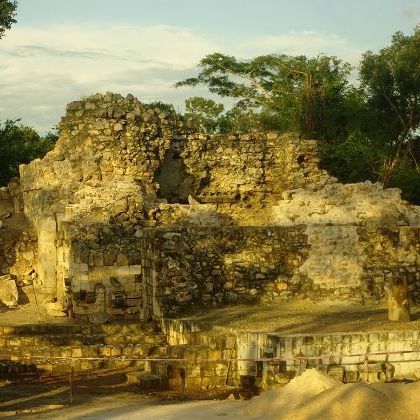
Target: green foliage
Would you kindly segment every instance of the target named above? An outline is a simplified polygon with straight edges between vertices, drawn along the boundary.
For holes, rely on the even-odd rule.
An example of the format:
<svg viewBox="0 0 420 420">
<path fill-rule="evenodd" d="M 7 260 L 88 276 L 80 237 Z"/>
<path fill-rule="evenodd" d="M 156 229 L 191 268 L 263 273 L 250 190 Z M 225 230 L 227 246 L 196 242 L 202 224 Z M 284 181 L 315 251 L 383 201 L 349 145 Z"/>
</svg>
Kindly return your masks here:
<svg viewBox="0 0 420 420">
<path fill-rule="evenodd" d="M 190 97 L 185 102 L 186 109 L 185 116 L 190 126 L 198 131 L 202 131 L 206 133 L 214 133 L 220 131 L 220 124 L 221 122 L 220 117 L 224 110 L 224 105 L 217 103 L 213 100 L 200 97 Z"/>
<path fill-rule="evenodd" d="M 17 5 L 17 1 L 5 0 L 0 0 L 0 40 L 4 35 L 6 30 L 8 30 L 11 28 L 12 24 L 16 23 L 15 17 Z"/>
<path fill-rule="evenodd" d="M 176 86 L 192 86 L 203 85 L 207 86 L 210 92 L 215 93 L 223 97 L 229 97 L 237 99 L 235 115 L 240 111 L 244 113 L 252 111 L 261 115 L 261 124 L 288 131 L 297 131 L 306 136 L 322 138 L 327 127 L 326 120 L 330 114 L 340 112 L 337 106 L 340 96 L 343 96 L 347 87 L 347 76 L 351 70 L 351 66 L 334 57 L 321 56 L 314 58 L 308 58 L 304 56 L 293 57 L 284 55 L 270 55 L 260 56 L 250 60 L 239 60 L 232 56 L 216 53 L 204 57 L 199 64 L 201 70 L 197 76 L 177 83 Z"/>
<path fill-rule="evenodd" d="M 386 186 L 397 186 L 403 190 L 403 197 L 420 204 L 420 166 L 420 26 L 419 25 L 412 35 L 395 34 L 390 45 L 375 53 L 368 51 L 363 56 L 360 68 L 360 85 L 355 87 L 348 82 L 351 66 L 335 57 L 321 56 L 310 58 L 303 56 L 267 55 L 248 60 L 239 60 L 235 57 L 217 53 L 205 56 L 200 62 L 198 76 L 177 82 L 176 87 L 204 85 L 213 93 L 234 99 L 236 104 L 229 110 L 217 116 L 207 112 L 199 114 L 196 109 L 187 113 L 188 118 L 207 118 L 212 121 L 206 125 L 206 131 L 227 132 L 233 131 L 274 130 L 281 132 L 294 131 L 306 138 L 318 139 L 322 166 L 342 182 L 379 181 Z M 201 98 L 199 103 L 204 103 L 207 99 Z"/>
<path fill-rule="evenodd" d="M 409 164 L 407 161 L 403 161 L 399 167 L 397 172 L 393 176 L 390 181 L 389 186 L 392 187 L 399 187 L 402 191 L 402 197 L 407 200 L 420 206 L 420 176 L 418 170 L 414 166 Z"/>
<path fill-rule="evenodd" d="M 265 121 L 263 118 L 262 112 L 258 112 L 252 109 L 236 105 L 221 116 L 219 125 L 221 133 L 238 132 L 248 132 L 269 130 L 273 129 L 270 127 L 271 121 Z"/>
<path fill-rule="evenodd" d="M 165 103 L 160 101 L 156 101 L 146 104 L 144 104 L 147 109 L 156 109 L 160 111 L 165 112 L 169 114 L 176 114 L 175 108 L 174 108 L 173 104 Z"/>
<path fill-rule="evenodd" d="M 390 183 L 394 175 L 399 171 L 399 167 L 407 160 L 412 160 L 411 164 L 418 168 L 418 162 L 413 152 L 419 140 L 418 132 L 420 128 L 420 26 L 418 26 L 410 37 L 398 32 L 393 36 L 391 45 L 382 49 L 376 54 L 370 51 L 366 52 L 363 57 L 360 70 L 360 78 L 367 97 L 368 110 L 375 115 L 376 125 L 380 125 L 380 130 L 370 130 L 370 136 L 380 135 L 383 143 L 382 147 L 388 150 L 387 156 L 382 163 L 381 180 L 384 184 Z"/>
<path fill-rule="evenodd" d="M 57 139 L 57 131 L 55 130 L 42 137 L 32 128 L 19 124 L 18 121 L 8 120 L 0 125 L 0 185 L 5 185 L 11 178 L 19 175 L 19 164 L 28 163 L 33 159 L 43 157 L 48 151 L 52 149 Z"/>
</svg>

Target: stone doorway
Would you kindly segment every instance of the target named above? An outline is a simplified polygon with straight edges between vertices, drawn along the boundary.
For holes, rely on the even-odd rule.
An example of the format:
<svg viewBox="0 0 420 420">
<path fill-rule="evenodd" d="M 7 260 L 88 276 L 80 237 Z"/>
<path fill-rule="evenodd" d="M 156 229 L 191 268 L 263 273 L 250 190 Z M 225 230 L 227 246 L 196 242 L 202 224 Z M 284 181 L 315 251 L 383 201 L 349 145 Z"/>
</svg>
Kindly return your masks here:
<svg viewBox="0 0 420 420">
<path fill-rule="evenodd" d="M 170 147 L 166 153 L 162 162 L 156 173 L 156 179 L 159 184 L 159 189 L 157 193 L 158 198 L 166 199 L 169 204 L 173 204 L 177 203 L 182 204 L 188 204 L 188 196 L 193 194 L 194 177 L 187 172 L 187 168 L 182 157 L 182 151 L 184 147 L 183 142 L 173 140 Z"/>
</svg>

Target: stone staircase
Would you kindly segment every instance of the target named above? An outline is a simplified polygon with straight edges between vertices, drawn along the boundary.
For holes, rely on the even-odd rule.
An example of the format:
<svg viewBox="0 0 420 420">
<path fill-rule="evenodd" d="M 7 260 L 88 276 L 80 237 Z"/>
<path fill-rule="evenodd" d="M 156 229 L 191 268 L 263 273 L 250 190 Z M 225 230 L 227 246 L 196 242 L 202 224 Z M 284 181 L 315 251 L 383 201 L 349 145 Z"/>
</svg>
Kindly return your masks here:
<svg viewBox="0 0 420 420">
<path fill-rule="evenodd" d="M 169 345 L 167 355 L 168 360 L 148 361 L 145 367 L 146 371 L 161 378 L 165 386 L 171 389 L 185 388 L 189 389 L 218 386 L 233 385 L 237 383 L 237 363 L 230 360 L 236 357 L 236 341 L 233 334 L 214 328 L 210 325 L 181 320 L 162 319 L 162 329 L 168 338 Z"/>
<path fill-rule="evenodd" d="M 117 369 L 133 367 L 143 369 L 145 364 L 144 359 L 148 357 L 160 358 L 167 356 L 168 350 L 166 335 L 162 333 L 156 323 L 138 323 L 94 325 L 38 325 L 0 326 L 0 373 L 6 374 L 30 371 L 45 374 L 59 374 L 68 372 L 72 366 L 75 371 L 85 371 L 103 369 Z M 25 366 L 31 367 L 26 370 Z"/>
<path fill-rule="evenodd" d="M 214 329 L 210 325 L 193 323 L 180 320 L 163 320 L 159 322 L 143 322 L 96 325 L 78 324 L 63 325 L 43 324 L 11 326 L 0 326 L 0 377 L 17 377 L 21 374 L 28 375 L 68 375 L 73 366 L 75 372 L 104 370 L 133 369 L 144 382 L 145 377 L 158 379 L 160 386 L 174 390 L 200 388 L 211 386 L 222 386 L 234 383 L 237 371 L 237 363 L 229 361 L 236 356 L 236 341 L 233 335 Z"/>
</svg>

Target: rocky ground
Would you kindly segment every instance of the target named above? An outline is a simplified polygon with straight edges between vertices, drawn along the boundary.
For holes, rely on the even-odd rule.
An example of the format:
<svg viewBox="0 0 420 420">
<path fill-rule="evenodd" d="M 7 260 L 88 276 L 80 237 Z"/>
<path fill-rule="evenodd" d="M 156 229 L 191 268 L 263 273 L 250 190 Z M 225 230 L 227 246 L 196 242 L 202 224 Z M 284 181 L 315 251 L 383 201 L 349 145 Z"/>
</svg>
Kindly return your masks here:
<svg viewBox="0 0 420 420">
<path fill-rule="evenodd" d="M 81 384 L 72 405 L 65 401 L 66 394 L 46 401 L 35 407 L 32 399 L 32 409 L 28 403 L 24 404 L 17 410 L 3 410 L 3 405 L 0 401 L 0 417 L 14 417 L 16 412 L 18 418 L 55 419 L 121 419 L 134 418 L 167 420 L 188 418 L 200 420 L 216 419 L 222 417 L 228 419 L 300 419 L 339 419 L 360 420 L 368 418 L 372 420 L 381 420 L 420 419 L 420 406 L 417 396 L 420 389 L 420 383 L 398 383 L 369 385 L 365 383 L 349 384 L 342 384 L 313 369 L 309 369 L 285 386 L 271 390 L 247 401 L 230 397 L 222 401 L 164 401 L 155 397 L 141 395 L 122 389 L 118 392 L 117 385 L 104 385 L 97 382 L 95 389 Z M 5 394 L 2 390 L 2 400 Z"/>
<path fill-rule="evenodd" d="M 351 305 L 338 301 L 328 301 L 317 303 L 309 301 L 293 301 L 274 304 L 261 304 L 256 312 L 254 305 L 236 305 L 222 308 L 218 308 L 185 319 L 192 319 L 235 330 L 270 332 L 276 332 L 288 334 L 309 333 L 370 331 L 404 329 L 420 329 L 420 306 L 411 307 L 411 322 L 391 322 L 387 320 L 387 308 L 386 303 L 359 305 L 355 304 Z M 71 324 L 83 322 L 77 319 L 59 318 L 47 316 L 43 310 L 39 310 L 35 304 L 28 304 L 12 308 L 0 307 L 0 325 L 16 325 L 28 323 L 35 324 L 49 323 L 60 324 Z"/>
<path fill-rule="evenodd" d="M 374 331 L 383 330 L 420 329 L 420 307 L 411 307 L 412 321 L 395 323 L 387 320 L 387 302 L 371 303 L 363 305 L 355 303 L 332 301 L 315 302 L 308 300 L 269 304 L 260 304 L 257 311 L 254 305 L 238 305 L 215 309 L 190 318 L 198 321 L 207 322 L 235 330 L 257 331 L 264 332 L 276 332 L 288 334 L 309 333 Z"/>
<path fill-rule="evenodd" d="M 273 304 L 260 304 L 257 312 L 254 305 L 234 305 L 222 308 L 217 308 L 195 316 L 188 318 L 235 330 L 270 332 L 276 332 L 288 334 L 309 333 L 370 331 L 404 329 L 420 329 L 420 306 L 411 307 L 412 322 L 391 322 L 387 320 L 387 307 L 386 302 L 372 303 L 363 305 L 346 303 L 339 301 L 314 302 L 306 299 L 306 301 L 292 301 Z M 28 323 L 44 323 L 69 324 L 82 322 L 76 318 L 72 320 L 65 318 L 56 318 L 48 316 L 34 304 L 26 304 L 13 309 L 5 308 L 0 308 L 0 325 L 16 325 Z"/>
</svg>

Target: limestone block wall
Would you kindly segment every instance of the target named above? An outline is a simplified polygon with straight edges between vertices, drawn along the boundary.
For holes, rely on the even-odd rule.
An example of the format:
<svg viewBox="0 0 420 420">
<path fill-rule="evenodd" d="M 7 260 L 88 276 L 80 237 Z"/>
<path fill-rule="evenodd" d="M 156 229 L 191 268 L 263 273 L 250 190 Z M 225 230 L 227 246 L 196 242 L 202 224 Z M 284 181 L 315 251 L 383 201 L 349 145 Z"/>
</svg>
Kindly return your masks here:
<svg viewBox="0 0 420 420">
<path fill-rule="evenodd" d="M 25 213 L 39 234 L 39 270 L 42 283 L 39 292 L 49 297 L 63 297 L 64 279 L 71 275 L 70 261 L 63 260 L 63 256 L 70 253 L 74 244 L 88 240 L 92 243 L 101 242 L 100 234 L 114 225 L 122 229 L 130 229 L 133 235 L 135 225 L 144 219 L 144 197 L 156 190 L 154 173 L 169 144 L 169 137 L 176 129 L 176 122 L 172 121 L 170 131 L 167 115 L 156 110 L 148 110 L 132 96 L 124 98 L 119 95 L 95 95 L 87 100 L 70 104 L 60 126 L 61 134 L 56 146 L 44 159 L 20 167 Z M 65 253 L 59 243 L 67 235 L 68 243 Z"/>
<path fill-rule="evenodd" d="M 23 212 L 23 199 L 22 195 L 20 182 L 18 178 L 13 178 L 6 187 L 0 187 L 0 220 L 4 220 L 10 217 L 14 214 L 19 214 Z"/>
<path fill-rule="evenodd" d="M 78 298 L 77 310 L 81 313 L 94 312 L 104 305 L 116 310 L 109 297 L 117 292 L 136 302 L 144 317 L 181 313 L 194 302 L 204 305 L 218 305 L 263 299 L 284 299 L 299 295 L 317 298 L 333 295 L 340 298 L 382 297 L 388 277 L 399 274 L 409 277 L 413 299 L 417 299 L 418 289 L 418 237 L 414 234 L 403 239 L 401 227 L 419 226 L 420 209 L 401 201 L 398 191 L 370 183 L 342 185 L 319 168 L 316 142 L 274 133 L 257 133 L 237 135 L 210 135 L 192 133 L 181 117 L 145 105 L 132 96 L 107 93 L 70 103 L 60 125 L 60 137 L 54 149 L 44 157 L 20 167 L 21 187 L 9 190 L 8 202 L 18 208 L 21 190 L 25 214 L 37 237 L 37 292 L 48 298 L 65 299 L 66 281 L 71 283 L 74 293 L 91 293 L 88 304 Z M 112 263 L 105 263 L 107 253 L 118 256 Z M 377 255 L 376 249 L 382 249 L 387 258 Z M 141 255 L 136 262 L 132 261 L 133 254 Z M 137 284 L 140 275 L 144 285 Z"/>
<path fill-rule="evenodd" d="M 280 135 L 276 133 L 254 133 L 256 134 L 230 135 L 215 135 L 191 134 L 185 138 L 185 145 L 182 149 L 181 155 L 184 159 L 187 170 L 194 178 L 196 183 L 194 191 L 198 199 L 204 202 L 229 203 L 236 203 L 245 200 L 251 196 L 258 196 L 267 195 L 279 198 L 281 193 L 287 190 L 303 187 L 309 184 L 323 184 L 334 181 L 326 172 L 319 169 L 316 153 L 316 142 L 307 140 L 300 140 L 296 135 Z"/>
<path fill-rule="evenodd" d="M 180 118 L 157 109 L 150 109 L 131 95 L 125 96 L 109 93 L 104 95 L 94 95 L 83 100 L 70 103 L 60 125 L 60 137 L 54 149 L 43 158 L 21 166 L 20 171 L 24 210 L 38 237 L 38 253 L 39 293 L 48 298 L 64 298 L 64 278 L 75 277 L 76 288 L 83 290 L 86 273 L 86 269 L 70 267 L 71 261 L 64 258 L 86 242 L 99 245 L 99 249 L 119 242 L 122 230 L 131 241 L 143 227 L 188 222 L 193 212 L 196 224 L 238 224 L 264 226 L 267 222 L 267 210 L 280 196 L 285 189 L 300 188 L 306 185 L 324 185 L 335 181 L 317 166 L 316 145 L 313 141 L 303 141 L 292 135 L 283 136 L 273 133 L 210 136 L 192 133 Z M 181 215 L 181 205 L 192 206 Z M 61 245 L 62 237 L 66 237 L 66 246 Z"/>
<path fill-rule="evenodd" d="M 177 118 L 159 110 L 149 109 L 130 95 L 126 98 L 113 94 L 91 96 L 85 100 L 70 103 L 60 125 L 60 137 L 54 149 L 41 160 L 35 160 L 28 165 L 22 165 L 20 169 L 26 214 L 36 227 L 45 213 L 63 213 L 67 205 L 82 206 L 86 211 L 100 209 L 99 198 L 112 199 L 104 193 L 124 188 L 131 194 L 143 197 L 143 202 L 132 206 L 128 203 L 127 211 L 139 220 L 144 208 L 152 208 L 162 201 L 180 199 L 185 205 L 188 195 L 202 203 L 227 203 L 230 209 L 236 203 L 243 213 L 251 204 L 263 206 L 273 197 L 277 199 L 287 189 L 303 188 L 307 185 L 324 185 L 335 181 L 326 172 L 319 169 L 315 141 L 299 140 L 296 136 L 267 133 L 236 135 L 216 135 L 190 134 Z M 164 196 L 168 189 L 165 183 L 171 182 L 176 177 L 179 183 L 172 183 L 171 197 Z M 166 167 L 170 168 L 169 177 L 164 174 Z M 109 215 L 114 215 L 112 209 L 108 209 Z"/>
<path fill-rule="evenodd" d="M 162 318 L 161 328 L 168 338 L 169 344 L 186 350 L 182 356 L 189 360 L 182 365 L 185 370 L 185 382 L 190 387 L 212 384 L 222 384 L 239 385 L 241 375 L 254 376 L 256 385 L 265 389 L 278 385 L 284 385 L 300 372 L 308 368 L 315 368 L 325 372 L 341 381 L 350 382 L 366 381 L 373 382 L 386 379 L 408 379 L 415 380 L 420 378 L 420 363 L 418 355 L 420 331 L 414 330 L 303 334 L 285 334 L 273 332 L 263 332 L 243 331 L 220 327 L 214 330 L 210 324 L 196 322 L 189 319 L 180 319 Z M 194 354 L 193 347 L 201 349 L 201 354 Z M 196 360 L 210 360 L 215 363 L 200 363 Z M 213 350 L 203 355 L 203 347 Z M 240 360 L 230 361 L 227 370 L 227 360 L 236 358 Z M 160 368 L 159 373 L 167 374 L 167 370 Z M 296 359 L 305 356 L 311 359 Z M 366 367 L 366 354 L 368 354 Z"/>
<path fill-rule="evenodd" d="M 398 228 L 398 231 L 391 231 L 385 228 L 369 229 L 358 228 L 359 245 L 363 254 L 367 256 L 363 261 L 363 271 L 360 280 L 364 293 L 383 296 L 390 279 L 394 277 L 405 277 L 408 283 L 409 291 L 412 300 L 418 304 L 420 301 L 420 226 L 406 226 Z"/>
<path fill-rule="evenodd" d="M 392 365 L 394 378 L 418 378 L 420 374 L 420 365 L 418 352 L 398 354 L 398 352 L 418 350 L 419 331 L 413 330 L 405 331 L 392 331 L 303 335 L 299 334 L 283 336 L 282 334 L 271 333 L 237 332 L 237 355 L 238 359 L 271 358 L 287 358 L 287 362 L 265 362 L 262 370 L 264 373 L 263 386 L 267 387 L 280 383 L 284 383 L 284 375 L 289 372 L 294 373 L 306 368 L 314 367 L 328 371 L 342 365 L 344 369 L 341 374 L 341 380 L 344 374 L 347 382 L 368 381 L 374 382 L 378 381 L 378 372 L 382 371 L 381 366 Z M 244 374 L 257 375 L 257 363 L 247 362 L 238 362 L 238 370 Z M 321 360 L 315 359 L 303 363 L 301 367 L 294 358 L 299 355 L 307 356 L 332 355 Z M 373 355 L 368 358 L 369 366 L 367 373 L 364 367 L 365 358 L 364 353 L 384 352 L 382 355 Z M 340 355 L 360 354 L 359 358 Z M 387 356 L 385 352 L 393 352 L 397 353 Z"/>
<path fill-rule="evenodd" d="M 19 180 L 14 178 L 7 186 L 0 188 L 0 275 L 10 275 L 17 285 L 19 294 L 19 303 L 26 303 L 32 296 L 32 283 L 38 283 L 37 266 L 38 256 L 36 231 L 34 232 L 23 213 L 23 203 Z"/>
<path fill-rule="evenodd" d="M 145 305 L 154 316 L 172 316 L 184 313 L 194 307 L 208 307 L 233 303 L 256 302 L 260 299 L 289 298 L 300 292 L 304 294 L 308 287 L 306 280 L 296 271 L 307 257 L 308 251 L 307 240 L 303 227 L 283 228 L 220 227 L 196 229 L 192 228 L 173 229 L 155 228 L 145 232 L 141 243 L 143 272 L 142 277 L 146 295 L 152 297 Z"/>
<path fill-rule="evenodd" d="M 59 236 L 56 242 L 57 250 L 57 278 L 63 279 L 56 285 L 60 286 L 57 295 L 64 300 L 70 293 L 72 298 L 74 312 L 79 316 L 89 315 L 93 313 L 103 312 L 113 315 L 133 316 L 137 317 L 142 306 L 142 295 L 140 254 L 129 231 L 125 231 L 121 226 L 115 226 L 112 231 L 108 224 L 96 226 L 86 226 L 83 231 L 80 226 L 75 226 L 70 222 L 64 220 L 60 223 Z"/>
<path fill-rule="evenodd" d="M 142 252 L 142 279 L 145 289 L 144 294 L 149 300 L 144 302 L 144 311 L 151 316 L 173 316 L 187 313 L 193 309 L 233 303 L 245 303 L 307 297 L 318 300 L 330 297 L 345 300 L 354 299 L 360 302 L 371 299 L 380 300 L 385 296 L 389 280 L 396 276 L 404 276 L 409 283 L 410 297 L 414 303 L 420 301 L 419 227 L 407 227 L 395 232 L 385 228 L 330 226 L 321 229 L 322 235 L 315 240 L 307 232 L 307 226 L 274 226 L 266 228 L 238 226 L 225 226 L 202 228 L 198 230 L 193 227 L 173 229 L 157 228 L 144 231 L 140 244 Z"/>
<path fill-rule="evenodd" d="M 316 225 L 351 225 L 374 226 L 386 226 L 394 229 L 399 226 L 420 224 L 420 208 L 409 204 L 401 199 L 401 193 L 399 189 L 393 188 L 384 189 L 381 184 L 368 181 L 363 183 L 351 184 L 330 183 L 320 187 L 313 185 L 308 185 L 304 188 L 283 191 L 282 198 L 271 209 L 270 224 L 290 226 L 295 224 Z"/>
<path fill-rule="evenodd" d="M 7 213 L 16 214 L 23 212 L 23 202 L 20 181 L 18 178 L 13 178 L 6 187 L 0 187 L 0 215 L 3 219 Z"/>
<path fill-rule="evenodd" d="M 73 299 L 74 309 L 78 316 L 83 315 L 89 315 L 93 313 L 104 312 L 113 315 L 125 315 L 130 316 L 139 315 L 142 308 L 142 284 L 138 281 L 141 271 L 141 266 L 137 265 L 121 266 L 104 266 L 90 267 L 85 264 L 72 263 L 70 271 L 72 275 Z"/>
</svg>

